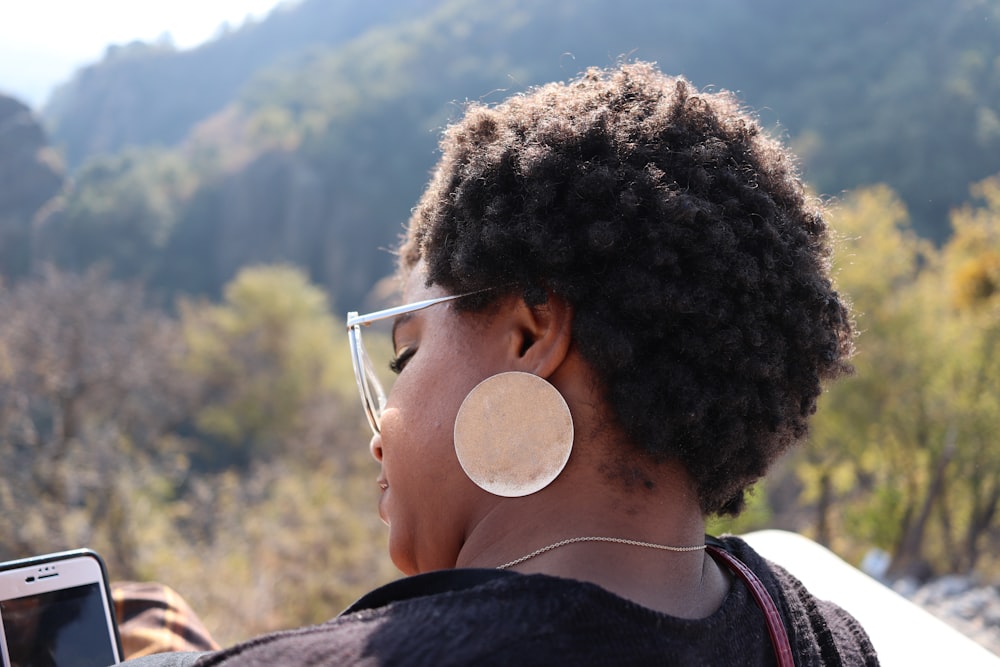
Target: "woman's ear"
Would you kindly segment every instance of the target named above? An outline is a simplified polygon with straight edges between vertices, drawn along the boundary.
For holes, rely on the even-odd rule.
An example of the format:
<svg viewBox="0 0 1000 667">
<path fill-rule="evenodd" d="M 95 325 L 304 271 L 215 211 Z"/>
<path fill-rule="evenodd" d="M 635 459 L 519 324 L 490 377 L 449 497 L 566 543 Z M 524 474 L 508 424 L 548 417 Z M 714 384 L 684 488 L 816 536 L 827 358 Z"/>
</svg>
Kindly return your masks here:
<svg viewBox="0 0 1000 667">
<path fill-rule="evenodd" d="M 565 300 L 550 293 L 544 303 L 531 307 L 522 299 L 517 299 L 511 311 L 514 339 L 517 348 L 511 352 L 515 355 L 514 369 L 531 373 L 543 378 L 548 378 L 560 367 L 569 352 L 572 338 L 572 327 L 573 311 L 571 305 Z"/>
</svg>

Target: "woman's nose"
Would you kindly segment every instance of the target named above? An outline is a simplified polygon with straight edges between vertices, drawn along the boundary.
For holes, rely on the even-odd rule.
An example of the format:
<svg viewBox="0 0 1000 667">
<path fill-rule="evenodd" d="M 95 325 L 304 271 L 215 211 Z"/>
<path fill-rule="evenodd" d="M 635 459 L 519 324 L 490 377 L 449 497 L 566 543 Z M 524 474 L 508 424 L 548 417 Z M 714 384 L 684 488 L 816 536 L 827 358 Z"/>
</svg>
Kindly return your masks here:
<svg viewBox="0 0 1000 667">
<path fill-rule="evenodd" d="M 378 433 L 372 437 L 370 444 L 370 450 L 375 460 L 381 463 L 382 459 L 382 454 L 381 437 Z"/>
</svg>

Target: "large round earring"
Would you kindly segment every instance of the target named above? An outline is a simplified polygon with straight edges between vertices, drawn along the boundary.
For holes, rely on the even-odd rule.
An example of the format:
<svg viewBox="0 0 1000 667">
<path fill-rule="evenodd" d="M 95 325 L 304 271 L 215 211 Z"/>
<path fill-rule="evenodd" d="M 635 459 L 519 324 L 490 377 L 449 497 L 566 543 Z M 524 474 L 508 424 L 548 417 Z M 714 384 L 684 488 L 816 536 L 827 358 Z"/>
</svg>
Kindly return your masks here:
<svg viewBox="0 0 1000 667">
<path fill-rule="evenodd" d="M 540 491 L 557 478 L 569 459 L 573 443 L 574 431 L 571 413 L 565 400 L 556 388 L 545 380 L 533 374 L 513 371 L 500 373 L 484 380 L 470 391 L 457 413 L 454 430 L 454 445 L 458 459 L 467 476 L 478 486 L 489 493 L 506 497 L 521 497 Z"/>
</svg>

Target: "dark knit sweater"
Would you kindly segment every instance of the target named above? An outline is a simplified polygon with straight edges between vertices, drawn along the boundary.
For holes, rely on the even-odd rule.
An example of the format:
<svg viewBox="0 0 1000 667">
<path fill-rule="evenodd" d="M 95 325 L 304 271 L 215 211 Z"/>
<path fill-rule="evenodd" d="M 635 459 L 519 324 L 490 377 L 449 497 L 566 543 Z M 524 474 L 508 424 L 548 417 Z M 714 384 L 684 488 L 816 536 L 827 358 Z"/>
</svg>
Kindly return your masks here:
<svg viewBox="0 0 1000 667">
<path fill-rule="evenodd" d="M 431 592 L 456 571 L 405 579 L 373 592 L 375 608 L 347 612 L 324 624 L 260 637 L 222 652 L 202 656 L 197 665 L 669 665 L 771 665 L 775 662 L 763 615 L 744 584 L 735 577 L 723 605 L 705 619 L 682 619 L 655 612 L 587 583 L 544 575 L 484 574 L 484 582 L 456 591 Z M 837 606 L 814 599 L 794 577 L 760 557 L 738 538 L 725 538 L 726 549 L 748 565 L 761 578 L 784 618 L 796 665 L 878 665 L 874 650 L 859 623 Z M 146 665 L 181 665 L 184 661 L 142 662 Z M 478 571 L 465 571 L 474 579 Z"/>
</svg>

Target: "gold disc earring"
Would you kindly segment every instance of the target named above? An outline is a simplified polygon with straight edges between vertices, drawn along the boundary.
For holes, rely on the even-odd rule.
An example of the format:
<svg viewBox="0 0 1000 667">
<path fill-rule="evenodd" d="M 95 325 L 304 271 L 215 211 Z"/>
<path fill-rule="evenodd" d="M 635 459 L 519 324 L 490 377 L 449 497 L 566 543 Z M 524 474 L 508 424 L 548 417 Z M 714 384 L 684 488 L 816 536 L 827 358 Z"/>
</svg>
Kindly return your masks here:
<svg viewBox="0 0 1000 667">
<path fill-rule="evenodd" d="M 556 388 L 544 379 L 529 373 L 512 371 L 497 374 L 486 379 L 473 388 L 464 400 L 456 416 L 454 431 L 454 445 L 458 459 L 467 476 L 479 487 L 492 494 L 507 497 L 526 496 L 545 488 L 562 472 L 571 454 L 574 431 L 571 413 L 565 400 Z"/>
</svg>

